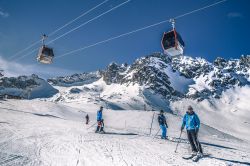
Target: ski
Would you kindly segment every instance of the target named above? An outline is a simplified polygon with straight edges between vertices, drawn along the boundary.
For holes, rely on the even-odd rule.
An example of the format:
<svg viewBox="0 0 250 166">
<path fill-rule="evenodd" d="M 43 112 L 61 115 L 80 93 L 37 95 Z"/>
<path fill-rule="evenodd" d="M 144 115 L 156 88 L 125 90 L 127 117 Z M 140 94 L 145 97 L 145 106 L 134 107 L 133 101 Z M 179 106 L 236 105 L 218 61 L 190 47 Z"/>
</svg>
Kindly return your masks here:
<svg viewBox="0 0 250 166">
<path fill-rule="evenodd" d="M 205 154 L 201 156 L 197 155 L 192 158 L 193 163 L 194 162 L 198 162 L 201 158 L 208 157 L 211 155 L 209 154 Z"/>
<path fill-rule="evenodd" d="M 197 155 L 193 157 L 192 160 L 194 162 L 198 162 L 200 158 L 203 158 L 201 156 Z"/>
<path fill-rule="evenodd" d="M 100 134 L 108 134 L 106 132 L 102 131 L 95 131 L 95 133 Z"/>
<path fill-rule="evenodd" d="M 191 159 L 197 155 L 186 155 L 181 157 L 186 160 L 187 160 Z"/>
<path fill-rule="evenodd" d="M 193 162 L 198 162 L 199 160 L 200 159 L 205 157 L 209 157 L 211 155 L 209 154 L 204 154 L 201 156 L 188 154 L 181 157 L 184 158 L 182 159 L 188 160 L 192 159 Z"/>
<path fill-rule="evenodd" d="M 179 138 L 169 137 L 165 138 L 167 139 L 163 139 L 159 137 L 153 137 L 156 139 L 165 141 L 176 142 L 174 143 L 178 142 L 183 143 L 188 143 L 188 141 L 177 139 Z"/>
</svg>

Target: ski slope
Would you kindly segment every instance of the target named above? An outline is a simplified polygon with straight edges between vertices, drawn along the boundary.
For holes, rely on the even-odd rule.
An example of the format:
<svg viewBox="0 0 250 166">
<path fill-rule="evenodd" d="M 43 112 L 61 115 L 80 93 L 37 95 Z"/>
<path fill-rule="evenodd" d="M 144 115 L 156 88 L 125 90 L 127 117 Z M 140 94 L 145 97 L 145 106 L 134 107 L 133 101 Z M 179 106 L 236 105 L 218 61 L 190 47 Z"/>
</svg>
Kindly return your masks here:
<svg viewBox="0 0 250 166">
<path fill-rule="evenodd" d="M 148 112 L 137 110 L 104 110 L 105 129 L 108 134 L 94 134 L 95 128 L 90 126 L 95 123 L 96 105 L 88 106 L 81 105 L 81 107 L 75 108 L 60 104 L 44 101 L 6 100 L 8 101 L 0 101 L 0 166 L 40 165 L 44 166 L 51 165 L 59 166 L 63 165 L 68 166 L 94 166 L 98 165 L 107 166 L 123 166 L 132 165 L 136 166 L 187 165 L 203 165 L 208 166 L 225 165 L 246 165 L 250 163 L 250 154 L 249 141 L 240 139 L 211 127 L 204 125 L 201 126 L 200 135 L 200 140 L 203 144 L 204 152 L 210 156 L 202 159 L 197 163 L 187 160 L 182 159 L 183 155 L 189 153 L 189 146 L 187 143 L 185 132 L 183 135 L 177 153 L 174 152 L 181 123 L 181 117 L 176 115 L 167 114 L 169 126 L 168 134 L 173 141 L 166 141 L 159 139 L 159 136 L 153 139 L 153 137 L 159 129 L 156 119 L 155 113 L 151 136 L 149 133 L 150 125 L 154 112 Z M 90 125 L 84 124 L 84 118 L 87 112 L 90 116 Z"/>
<path fill-rule="evenodd" d="M 229 89 L 223 93 L 220 99 L 211 98 L 210 100 L 204 100 L 200 102 L 190 99 L 184 99 L 171 103 L 172 110 L 176 112 L 181 115 L 184 115 L 186 106 L 186 109 L 188 105 L 192 105 L 196 111 L 200 116 L 202 121 L 208 125 L 216 127 L 217 130 L 223 131 L 227 133 L 243 140 L 250 140 L 250 135 L 249 131 L 250 123 L 250 115 L 249 117 L 250 111 L 249 104 L 248 104 L 250 97 L 250 86 L 246 86 L 242 87 L 237 87 Z"/>
</svg>

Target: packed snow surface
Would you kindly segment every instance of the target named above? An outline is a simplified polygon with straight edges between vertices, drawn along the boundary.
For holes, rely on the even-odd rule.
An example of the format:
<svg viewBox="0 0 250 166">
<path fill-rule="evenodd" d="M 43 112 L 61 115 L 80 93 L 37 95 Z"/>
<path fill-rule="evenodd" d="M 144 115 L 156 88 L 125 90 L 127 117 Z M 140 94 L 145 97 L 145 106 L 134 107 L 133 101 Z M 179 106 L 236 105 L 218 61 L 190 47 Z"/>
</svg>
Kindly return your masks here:
<svg viewBox="0 0 250 166">
<path fill-rule="evenodd" d="M 59 166 L 63 165 L 94 166 L 98 165 L 107 166 L 122 166 L 133 165 L 137 166 L 188 165 L 202 165 L 206 166 L 227 165 L 246 165 L 250 164 L 250 156 L 249 139 L 244 140 L 208 125 L 202 124 L 200 131 L 200 140 L 203 146 L 205 154 L 210 156 L 200 159 L 198 163 L 194 163 L 190 160 L 185 160 L 181 157 L 190 152 L 185 133 L 182 136 L 181 142 L 176 153 L 174 152 L 178 138 L 180 133 L 181 117 L 173 114 L 166 114 L 169 126 L 168 135 L 172 141 L 159 139 L 159 136 L 154 137 L 159 128 L 156 120 L 158 112 L 134 110 L 110 110 L 104 109 L 105 128 L 106 134 L 98 134 L 94 133 L 95 127 L 90 126 L 95 123 L 96 112 L 98 105 L 77 105 L 78 108 L 50 102 L 46 101 L 24 100 L 5 100 L 0 102 L 0 166 L 40 165 L 44 166 L 51 165 Z M 84 118 L 87 113 L 90 115 L 90 124 L 86 126 Z M 151 136 L 149 133 L 152 117 L 154 117 Z M 227 126 L 228 129 L 232 126 Z"/>
</svg>

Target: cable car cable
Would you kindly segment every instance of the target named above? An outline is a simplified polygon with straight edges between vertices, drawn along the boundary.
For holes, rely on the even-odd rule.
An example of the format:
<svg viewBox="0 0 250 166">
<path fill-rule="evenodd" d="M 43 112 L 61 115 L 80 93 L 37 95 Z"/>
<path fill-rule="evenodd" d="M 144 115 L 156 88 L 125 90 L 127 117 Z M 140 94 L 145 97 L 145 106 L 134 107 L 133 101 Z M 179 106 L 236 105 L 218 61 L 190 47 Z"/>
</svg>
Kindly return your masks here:
<svg viewBox="0 0 250 166">
<path fill-rule="evenodd" d="M 11 61 L 17 56 L 29 49 L 31 48 L 37 44 L 38 44 L 42 41 L 40 40 L 37 41 L 33 43 L 29 46 L 22 50 L 11 56 L 9 60 Z"/>
<path fill-rule="evenodd" d="M 176 19 L 175 20 L 183 17 L 189 15 L 193 13 L 195 13 L 202 10 L 209 8 L 224 2 L 229 1 L 227 0 L 222 0 L 220 1 L 219 1 L 209 5 L 203 7 L 192 11 L 186 13 L 175 17 L 172 19 Z"/>
<path fill-rule="evenodd" d="M 120 7 L 126 4 L 132 0 L 128 0 L 110 9 L 105 12 L 104 12 L 101 14 L 89 20 L 74 28 L 68 31 L 54 39 L 48 42 L 47 44 L 49 44 L 63 37 L 76 30 L 99 18 Z M 19 60 L 31 54 L 39 49 L 40 48 L 35 48 L 37 49 L 34 49 L 30 52 L 20 57 L 16 58 L 15 62 L 16 61 Z"/>
<path fill-rule="evenodd" d="M 64 28 L 71 24 L 82 17 L 86 15 L 100 6 L 104 4 L 110 0 L 106 0 L 96 6 L 87 11 L 74 19 L 70 21 L 64 25 L 54 31 L 47 35 L 50 37 L 52 36 L 59 31 Z"/>
<path fill-rule="evenodd" d="M 60 56 L 55 57 L 55 59 L 61 58 L 62 57 L 76 52 L 81 51 L 94 46 L 104 43 L 108 42 L 115 39 L 120 38 L 124 36 L 126 36 L 137 32 L 140 31 L 156 26 L 164 23 L 168 22 L 168 19 L 166 22 L 166 20 L 158 23 L 157 23 L 144 27 L 138 29 L 125 33 L 122 34 L 117 36 L 113 37 L 107 39 L 93 44 L 77 49 L 64 54 Z"/>
<path fill-rule="evenodd" d="M 73 54 L 73 53 L 81 51 L 95 46 L 98 45 L 109 42 L 110 41 L 126 36 L 140 31 L 154 27 L 164 23 L 170 22 L 172 18 L 153 24 L 146 26 L 135 30 L 129 31 L 131 32 L 124 33 L 114 37 L 109 38 L 105 40 L 100 41 L 90 45 L 74 50 L 68 52 L 59 56 L 55 57 L 55 59 L 61 58 L 67 55 Z M 225 2 L 229 0 L 222 0 L 217 2 L 194 10 L 183 14 L 175 17 L 173 17 L 174 19 L 178 19 L 183 17 L 194 13 L 208 8 L 219 4 Z"/>
<path fill-rule="evenodd" d="M 92 8 L 80 15 L 72 20 L 68 22 L 62 26 L 53 31 L 54 32 L 49 33 L 48 37 L 49 36 L 52 36 L 59 31 L 71 24 L 77 20 L 81 18 L 97 8 L 109 1 L 110 0 L 106 0 L 104 1 Z M 31 48 L 37 44 L 38 44 L 43 40 L 38 40 L 27 47 L 17 52 L 17 53 L 10 57 L 10 61 L 11 60 L 18 55 Z"/>
<path fill-rule="evenodd" d="M 132 0 L 128 0 L 116 6 L 101 14 L 91 19 L 86 22 L 85 22 L 74 28 L 70 30 L 56 38 L 48 42 L 48 44 L 49 44 L 61 38 L 74 31 L 82 27 L 83 26 L 84 26 L 93 21 L 101 17 L 106 14 L 107 14 L 112 11 L 122 6 L 131 1 Z"/>
</svg>

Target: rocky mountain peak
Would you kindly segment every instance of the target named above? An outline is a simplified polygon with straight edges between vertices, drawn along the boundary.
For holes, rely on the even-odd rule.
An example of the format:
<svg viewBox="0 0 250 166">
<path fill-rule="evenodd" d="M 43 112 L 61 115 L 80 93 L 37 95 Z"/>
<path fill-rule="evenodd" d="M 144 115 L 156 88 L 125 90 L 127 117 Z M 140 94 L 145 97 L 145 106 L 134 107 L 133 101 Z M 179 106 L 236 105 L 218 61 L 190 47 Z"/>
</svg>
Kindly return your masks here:
<svg viewBox="0 0 250 166">
<path fill-rule="evenodd" d="M 249 85 L 249 60 L 250 60 L 249 56 L 243 56 L 239 59 L 229 60 L 219 57 L 218 56 L 212 64 L 203 58 L 194 58 L 186 56 L 182 56 L 170 58 L 160 53 L 152 53 L 154 54 L 136 59 L 130 66 L 125 67 L 112 62 L 103 72 L 104 81 L 108 84 L 116 83 L 128 85 L 138 84 L 152 90 L 156 93 L 160 94 L 168 98 L 174 98 L 182 96 L 197 98 L 201 100 L 214 96 L 219 97 L 225 90 L 235 86 L 242 86 Z M 189 93 L 181 93 L 176 89 L 175 89 L 170 76 L 174 74 L 182 79 L 181 77 L 191 80 L 193 80 L 193 84 L 189 85 Z M 174 78 L 178 80 L 179 78 Z"/>
<path fill-rule="evenodd" d="M 127 69 L 127 65 L 119 65 L 116 63 L 112 62 L 112 63 L 108 65 L 108 66 L 102 73 L 103 79 L 106 83 L 107 84 L 109 85 L 113 83 L 121 83 L 121 81 L 123 77 L 123 71 L 124 73 Z"/>
</svg>

